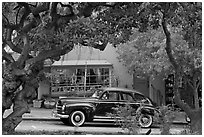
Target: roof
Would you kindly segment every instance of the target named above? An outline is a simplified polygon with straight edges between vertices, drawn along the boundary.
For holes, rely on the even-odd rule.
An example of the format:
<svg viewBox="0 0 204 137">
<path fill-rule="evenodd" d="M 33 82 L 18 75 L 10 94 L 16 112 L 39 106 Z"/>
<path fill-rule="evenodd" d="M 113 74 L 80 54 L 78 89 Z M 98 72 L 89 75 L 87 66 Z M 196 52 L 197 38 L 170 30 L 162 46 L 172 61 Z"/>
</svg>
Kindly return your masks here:
<svg viewBox="0 0 204 137">
<path fill-rule="evenodd" d="M 100 65 L 104 65 L 102 66 L 106 65 L 110 66 L 113 65 L 106 60 L 67 60 L 65 61 L 56 61 L 50 66 L 86 66 L 86 65 L 90 66 L 93 65 L 91 66 L 96 65 L 94 66 L 98 65 L 96 66 Z"/>
<path fill-rule="evenodd" d="M 116 87 L 108 87 L 106 88 L 105 89 L 105 90 L 112 91 L 118 91 L 129 92 L 136 93 L 142 95 L 144 95 L 142 93 L 136 90 L 124 88 Z"/>
</svg>

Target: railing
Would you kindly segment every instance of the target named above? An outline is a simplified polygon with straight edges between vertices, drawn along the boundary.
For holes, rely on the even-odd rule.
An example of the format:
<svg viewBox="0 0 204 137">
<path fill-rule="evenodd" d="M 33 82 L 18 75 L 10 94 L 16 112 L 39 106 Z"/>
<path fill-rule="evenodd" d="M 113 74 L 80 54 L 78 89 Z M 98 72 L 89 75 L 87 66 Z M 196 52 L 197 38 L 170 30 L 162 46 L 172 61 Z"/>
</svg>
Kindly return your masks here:
<svg viewBox="0 0 204 137">
<path fill-rule="evenodd" d="M 106 75 L 102 76 L 99 78 L 96 76 L 93 76 L 93 75 L 89 77 L 88 77 L 85 82 L 83 77 L 78 77 L 80 76 L 73 78 L 74 77 L 69 77 L 63 76 L 57 79 L 55 76 L 55 79 L 51 77 L 51 92 L 67 92 L 76 90 L 78 91 L 83 90 L 88 90 L 93 88 L 97 88 L 113 86 L 117 86 L 117 81 L 113 75 L 110 77 Z M 96 78 L 94 79 L 93 77 L 94 77 Z M 111 80 L 111 84 L 110 82 Z"/>
</svg>

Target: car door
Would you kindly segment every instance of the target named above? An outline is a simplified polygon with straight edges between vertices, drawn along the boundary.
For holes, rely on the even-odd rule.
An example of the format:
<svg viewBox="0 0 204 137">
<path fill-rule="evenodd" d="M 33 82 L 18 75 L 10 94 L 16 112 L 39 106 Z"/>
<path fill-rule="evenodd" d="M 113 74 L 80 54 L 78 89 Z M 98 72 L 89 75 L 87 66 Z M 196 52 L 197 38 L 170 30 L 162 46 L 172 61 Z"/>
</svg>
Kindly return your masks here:
<svg viewBox="0 0 204 137">
<path fill-rule="evenodd" d="M 138 106 L 138 102 L 137 104 L 132 93 L 126 92 L 121 92 L 120 95 L 119 100 L 119 104 L 118 102 L 119 106 L 123 106 L 124 108 L 125 105 L 129 105 L 134 108 L 137 109 L 139 105 Z"/>
<path fill-rule="evenodd" d="M 107 116 L 107 113 L 112 113 L 113 111 L 113 107 L 116 107 L 116 105 L 118 102 L 118 96 L 117 92 L 113 91 L 105 91 L 101 96 L 98 101 L 96 106 L 95 115 L 98 116 Z"/>
</svg>

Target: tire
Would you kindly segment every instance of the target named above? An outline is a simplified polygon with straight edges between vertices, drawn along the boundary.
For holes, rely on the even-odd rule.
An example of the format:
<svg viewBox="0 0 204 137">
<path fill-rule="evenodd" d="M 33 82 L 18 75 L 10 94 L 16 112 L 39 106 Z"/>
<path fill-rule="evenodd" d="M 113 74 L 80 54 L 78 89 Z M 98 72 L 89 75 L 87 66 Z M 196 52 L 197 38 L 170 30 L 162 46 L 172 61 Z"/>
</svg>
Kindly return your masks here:
<svg viewBox="0 0 204 137">
<path fill-rule="evenodd" d="M 141 114 L 139 117 L 138 121 L 140 126 L 146 128 L 150 127 L 152 125 L 153 121 L 153 117 L 151 115 L 145 114 Z"/>
<path fill-rule="evenodd" d="M 69 119 L 67 118 L 60 118 L 60 119 L 65 125 L 69 125 L 70 123 L 69 124 Z"/>
<path fill-rule="evenodd" d="M 70 114 L 70 119 L 69 120 L 71 125 L 78 127 L 83 125 L 84 124 L 86 119 L 85 114 L 81 111 L 73 111 L 71 115 Z"/>
</svg>

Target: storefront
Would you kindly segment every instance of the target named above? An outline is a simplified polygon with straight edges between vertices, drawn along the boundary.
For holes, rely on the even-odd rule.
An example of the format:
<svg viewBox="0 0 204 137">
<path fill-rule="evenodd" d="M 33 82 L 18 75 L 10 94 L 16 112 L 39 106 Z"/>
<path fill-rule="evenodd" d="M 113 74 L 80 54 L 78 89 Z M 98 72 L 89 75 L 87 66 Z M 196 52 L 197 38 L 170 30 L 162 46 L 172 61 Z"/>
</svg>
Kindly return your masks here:
<svg viewBox="0 0 204 137">
<path fill-rule="evenodd" d="M 113 74 L 113 65 L 105 60 L 71 60 L 67 61 L 58 61 L 51 65 L 47 65 L 46 67 L 49 68 L 51 76 L 49 82 L 49 94 L 54 95 L 59 95 L 63 93 L 76 90 L 79 91 L 84 91 L 88 90 L 92 88 L 109 87 L 113 86 L 115 84 L 115 80 Z M 42 97 L 42 92 L 46 95 L 45 90 L 41 86 L 41 89 L 39 88 L 39 92 L 40 93 L 41 92 Z M 44 86 L 45 87 L 45 83 Z"/>
</svg>

